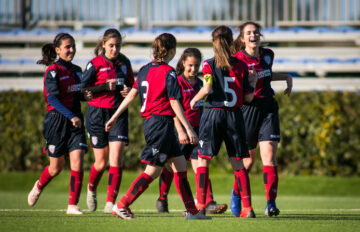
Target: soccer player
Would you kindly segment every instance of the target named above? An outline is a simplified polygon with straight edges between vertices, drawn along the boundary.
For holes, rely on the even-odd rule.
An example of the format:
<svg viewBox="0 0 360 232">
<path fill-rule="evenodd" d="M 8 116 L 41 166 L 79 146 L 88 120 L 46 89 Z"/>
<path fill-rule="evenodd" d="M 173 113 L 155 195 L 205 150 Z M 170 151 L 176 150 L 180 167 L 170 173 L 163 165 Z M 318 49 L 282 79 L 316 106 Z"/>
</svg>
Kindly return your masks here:
<svg viewBox="0 0 360 232">
<path fill-rule="evenodd" d="M 95 56 L 87 65 L 82 80 L 83 87 L 91 89 L 98 87 L 94 94 L 93 98 L 88 104 L 86 119 L 86 126 L 94 153 L 95 161 L 91 168 L 87 194 L 87 204 L 90 211 L 95 211 L 97 207 L 96 190 L 103 173 L 110 160 L 110 165 L 108 175 L 108 187 L 106 203 L 104 209 L 104 213 L 111 213 L 112 208 L 116 199 L 122 179 L 122 170 L 124 151 L 125 146 L 129 144 L 128 133 L 128 112 L 126 111 L 118 118 L 113 130 L 109 132 L 105 131 L 105 124 L 114 113 L 120 104 L 129 92 L 134 82 L 134 77 L 132 68 L 129 59 L 120 52 L 122 37 L 119 31 L 111 28 L 106 30 L 102 38 L 97 45 L 95 49 Z M 98 90 L 109 82 L 108 88 L 101 91 Z"/>
<path fill-rule="evenodd" d="M 172 34 L 164 33 L 156 37 L 152 45 L 154 60 L 141 68 L 139 72 L 133 88 L 112 117 L 106 124 L 107 131 L 114 127 L 116 120 L 127 108 L 139 92 L 141 104 L 141 116 L 145 118 L 144 123 L 144 133 L 146 145 L 141 154 L 141 162 L 147 164 L 144 171 L 132 184 L 125 195 L 121 199 L 113 208 L 113 214 L 123 219 L 134 219 L 133 215 L 130 210 L 129 207 L 147 188 L 152 181 L 159 176 L 166 162 L 170 163 L 174 172 L 174 180 L 177 190 L 183 201 L 187 211 L 186 219 L 190 220 L 207 219 L 212 219 L 200 213 L 196 208 L 187 177 L 187 168 L 185 158 L 181 152 L 180 146 L 176 138 L 173 118 L 176 116 L 186 131 L 190 144 L 197 144 L 198 138 L 192 127 L 186 118 L 180 103 L 181 92 L 174 69 L 167 63 L 172 60 L 176 52 L 176 39 Z"/>
<path fill-rule="evenodd" d="M 246 141 L 244 123 L 240 107 L 243 105 L 244 100 L 250 102 L 253 98 L 253 92 L 256 81 L 256 78 L 252 77 L 248 80 L 248 69 L 246 64 L 231 56 L 233 47 L 233 35 L 231 29 L 226 26 L 218 26 L 212 33 L 214 57 L 203 62 L 203 70 L 204 86 L 190 102 L 191 109 L 195 109 L 199 101 L 206 98 L 204 111 L 201 117 L 199 136 L 199 142 L 200 146 L 199 153 L 198 166 L 196 174 L 197 184 L 197 200 L 198 208 L 204 212 L 206 207 L 206 193 L 209 175 L 209 167 L 210 161 L 219 151 L 222 141 L 225 141 L 228 154 L 236 178 L 240 183 L 237 191 L 241 193 L 244 208 L 238 216 L 244 218 L 251 218 L 256 216 L 251 205 L 251 198 L 249 178 L 242 159 L 249 156 Z"/>
<path fill-rule="evenodd" d="M 186 116 L 191 125 L 196 133 L 198 133 L 200 121 L 201 111 L 199 110 L 192 110 L 190 107 L 190 101 L 202 87 L 202 81 L 197 76 L 202 57 L 201 52 L 196 48 L 186 48 L 177 63 L 176 72 L 178 81 L 181 91 L 182 96 L 180 100 Z M 184 128 L 175 116 L 175 125 L 177 132 L 179 141 L 181 145 L 181 150 L 187 160 L 191 160 L 192 167 L 195 173 L 196 173 L 198 157 L 198 145 L 189 144 L 189 139 Z M 159 179 L 159 191 L 160 195 L 159 198 L 156 202 L 156 207 L 159 213 L 168 213 L 168 206 L 167 195 L 173 179 L 173 173 L 170 166 L 166 164 Z M 210 179 L 209 180 L 206 193 L 206 213 L 213 214 L 220 214 L 225 212 L 227 208 L 227 204 L 218 204 L 213 200 L 213 196 Z"/>
<path fill-rule="evenodd" d="M 44 95 L 47 106 L 47 113 L 45 117 L 43 133 L 46 140 L 46 149 L 48 153 L 50 164 L 45 168 L 40 177 L 35 183 L 33 188 L 28 196 L 28 205 L 34 206 L 43 190 L 52 179 L 60 173 L 63 167 L 64 159 L 64 155 L 69 155 L 71 172 L 70 176 L 69 191 L 69 199 L 68 203 L 67 214 L 83 214 L 77 205 L 79 200 L 82 185 L 83 175 L 83 158 L 84 154 L 87 150 L 86 138 L 83 123 L 83 117 L 81 110 L 80 100 L 91 100 L 92 96 L 92 92 L 86 91 L 84 96 L 80 91 L 80 86 L 82 71 L 80 67 L 72 63 L 76 51 L 74 38 L 70 34 L 64 33 L 58 33 L 54 39 L 53 43 L 46 44 L 42 48 L 42 59 L 36 63 L 48 66 L 44 76 Z M 59 59 L 55 61 L 58 55 Z"/>
<path fill-rule="evenodd" d="M 261 32 L 261 26 L 253 22 L 246 22 L 240 26 L 240 33 L 235 42 L 237 54 L 234 56 L 247 64 L 249 70 L 254 70 L 257 74 L 258 79 L 254 95 L 254 100 L 250 103 L 245 103 L 242 109 L 243 115 L 245 122 L 246 134 L 249 148 L 250 158 L 244 158 L 245 168 L 249 171 L 253 164 L 255 159 L 257 145 L 259 142 L 261 160 L 263 165 L 263 177 L 267 200 L 267 204 L 265 208 L 265 215 L 270 216 L 277 215 L 281 212 L 276 206 L 275 202 L 277 194 L 278 180 L 278 170 L 276 160 L 276 152 L 278 144 L 280 140 L 280 131 L 278 111 L 278 105 L 273 96 L 274 92 L 269 82 L 279 80 L 286 80 L 287 87 L 283 93 L 290 95 L 292 88 L 292 76 L 285 74 L 281 74 L 272 72 L 272 68 L 274 57 L 273 50 L 262 47 L 260 42 Z M 240 211 L 241 206 L 239 199 L 238 184 L 235 180 L 232 193 L 231 210 L 236 216 Z"/>
</svg>

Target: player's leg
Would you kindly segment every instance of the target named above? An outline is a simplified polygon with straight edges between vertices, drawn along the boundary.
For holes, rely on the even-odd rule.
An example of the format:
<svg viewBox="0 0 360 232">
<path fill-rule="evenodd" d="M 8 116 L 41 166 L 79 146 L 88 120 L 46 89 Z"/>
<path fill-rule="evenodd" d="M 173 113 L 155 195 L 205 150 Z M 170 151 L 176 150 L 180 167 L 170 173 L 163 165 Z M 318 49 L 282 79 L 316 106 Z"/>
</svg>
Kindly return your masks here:
<svg viewBox="0 0 360 232">
<path fill-rule="evenodd" d="M 40 195 L 43 190 L 52 179 L 54 177 L 58 175 L 61 171 L 63 167 L 64 160 L 64 156 L 63 155 L 58 157 L 53 157 L 49 156 L 50 164 L 46 166 L 41 175 L 39 179 L 35 183 L 32 189 L 28 195 L 28 202 L 29 206 L 34 206 L 38 200 L 38 199 Z"/>
<path fill-rule="evenodd" d="M 259 143 L 260 145 L 260 153 L 263 165 L 263 175 L 264 185 L 266 193 L 267 203 L 265 210 L 265 215 L 270 216 L 276 215 L 275 216 L 279 215 L 280 211 L 276 206 L 275 201 L 277 196 L 278 182 L 278 171 L 276 161 L 276 153 L 278 142 L 276 141 L 263 141 Z"/>
<path fill-rule="evenodd" d="M 106 204 L 104 210 L 105 213 L 111 213 L 116 199 L 117 197 L 121 182 L 122 178 L 122 171 L 123 161 L 125 146 L 126 146 L 125 142 L 119 141 L 111 141 L 113 142 L 109 142 L 109 162 L 110 164 L 108 176 L 108 182 L 107 195 Z"/>
<path fill-rule="evenodd" d="M 168 213 L 168 203 L 167 198 L 173 179 L 173 172 L 169 164 L 167 162 L 164 167 L 160 176 L 159 181 L 159 197 L 157 201 L 156 202 L 156 207 L 158 212 L 161 213 Z"/>
<path fill-rule="evenodd" d="M 80 149 L 75 149 L 77 150 L 74 150 L 69 153 L 70 162 L 71 174 L 70 172 L 69 193 L 69 200 L 68 205 L 67 214 L 83 214 L 77 205 L 79 201 L 82 186 L 83 178 L 83 164 L 84 150 Z"/>
</svg>

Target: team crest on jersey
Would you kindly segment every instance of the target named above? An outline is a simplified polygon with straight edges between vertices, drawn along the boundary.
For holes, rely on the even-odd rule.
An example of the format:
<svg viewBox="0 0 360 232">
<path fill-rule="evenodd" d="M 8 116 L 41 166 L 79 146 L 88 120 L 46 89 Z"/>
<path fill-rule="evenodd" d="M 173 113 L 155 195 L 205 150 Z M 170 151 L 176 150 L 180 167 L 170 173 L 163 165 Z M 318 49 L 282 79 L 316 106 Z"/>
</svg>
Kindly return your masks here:
<svg viewBox="0 0 360 232">
<path fill-rule="evenodd" d="M 154 156 L 159 153 L 159 150 L 156 148 L 152 148 L 152 150 L 153 156 Z"/>
<path fill-rule="evenodd" d="M 125 76 L 127 75 L 127 69 L 126 65 L 123 65 L 122 64 L 121 69 Z"/>
<path fill-rule="evenodd" d="M 96 136 L 92 136 L 91 139 L 92 143 L 95 145 L 97 145 L 98 141 L 98 138 Z"/>
<path fill-rule="evenodd" d="M 54 153 L 55 151 L 56 146 L 54 145 L 49 145 L 48 148 L 50 153 Z"/>
<path fill-rule="evenodd" d="M 54 79 L 57 73 L 55 72 L 57 71 L 52 70 L 51 69 L 50 74 L 51 74 Z"/>
<path fill-rule="evenodd" d="M 92 67 L 92 63 L 88 63 L 87 67 L 85 68 L 88 70 Z"/>
<path fill-rule="evenodd" d="M 199 140 L 200 147 L 202 148 L 203 146 L 204 141 L 203 140 Z"/>
<path fill-rule="evenodd" d="M 269 65 L 270 65 L 271 61 L 271 57 L 268 55 L 264 57 L 265 62 Z"/>
</svg>

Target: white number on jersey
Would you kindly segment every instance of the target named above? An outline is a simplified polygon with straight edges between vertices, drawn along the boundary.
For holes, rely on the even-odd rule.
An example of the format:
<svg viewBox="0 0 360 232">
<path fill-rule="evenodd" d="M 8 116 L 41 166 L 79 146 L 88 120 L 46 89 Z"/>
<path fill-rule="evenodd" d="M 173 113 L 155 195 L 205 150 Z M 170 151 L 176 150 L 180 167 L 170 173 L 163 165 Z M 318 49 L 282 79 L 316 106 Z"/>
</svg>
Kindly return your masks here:
<svg viewBox="0 0 360 232">
<path fill-rule="evenodd" d="M 142 87 L 143 85 L 146 89 L 146 90 L 142 97 L 143 97 L 144 100 L 141 108 L 141 112 L 144 112 L 145 111 L 147 96 L 148 89 L 149 87 L 149 83 L 146 81 L 142 81 L 141 84 Z"/>
<path fill-rule="evenodd" d="M 229 107 L 234 107 L 237 101 L 237 97 L 235 91 L 229 87 L 229 82 L 235 82 L 235 77 L 224 77 L 224 89 L 225 93 L 227 93 L 231 94 L 232 98 L 233 99 L 229 102 L 230 101 L 224 101 L 224 106 Z"/>
</svg>

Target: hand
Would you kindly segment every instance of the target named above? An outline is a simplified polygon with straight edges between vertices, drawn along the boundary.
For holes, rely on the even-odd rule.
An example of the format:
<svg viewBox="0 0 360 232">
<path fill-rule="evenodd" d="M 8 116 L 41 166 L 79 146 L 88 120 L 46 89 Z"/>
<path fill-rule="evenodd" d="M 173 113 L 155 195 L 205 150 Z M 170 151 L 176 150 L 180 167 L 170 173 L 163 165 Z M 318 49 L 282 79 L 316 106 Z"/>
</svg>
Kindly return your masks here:
<svg viewBox="0 0 360 232">
<path fill-rule="evenodd" d="M 190 144 L 194 145 L 198 144 L 199 140 L 197 135 L 196 134 L 191 127 L 188 131 L 187 129 L 187 134 L 189 138 L 190 142 Z"/>
<path fill-rule="evenodd" d="M 200 109 L 196 106 L 197 104 L 197 100 L 196 102 L 193 98 L 190 102 L 190 108 L 195 111 L 198 110 Z"/>
<path fill-rule="evenodd" d="M 290 96 L 290 95 L 292 91 L 293 83 L 293 79 L 291 75 L 287 75 L 286 81 L 287 85 L 287 87 L 284 91 L 284 94 Z"/>
<path fill-rule="evenodd" d="M 255 69 L 253 65 L 251 70 L 249 70 L 249 84 L 254 88 L 256 88 L 256 84 L 258 80 L 258 74 Z"/>
<path fill-rule="evenodd" d="M 81 121 L 79 117 L 76 116 L 71 119 L 72 125 L 76 128 L 81 128 Z"/>
<path fill-rule="evenodd" d="M 107 87 L 108 90 L 111 91 L 115 91 L 116 89 L 116 79 L 110 79 L 106 81 Z"/>
<path fill-rule="evenodd" d="M 189 142 L 190 142 L 186 133 L 182 132 L 178 134 L 180 144 L 189 144 Z"/>
<path fill-rule="evenodd" d="M 115 125 L 116 120 L 115 120 L 111 118 L 110 118 L 108 122 L 106 123 L 105 127 L 105 131 L 108 132 L 112 129 Z"/>
<path fill-rule="evenodd" d="M 92 92 L 88 90 L 84 90 L 84 97 L 86 100 L 87 101 L 91 101 L 93 97 L 93 93 Z"/>
<path fill-rule="evenodd" d="M 131 89 L 130 87 L 124 87 L 124 88 L 121 92 L 120 90 L 121 95 L 125 98 L 127 96 Z"/>
</svg>

